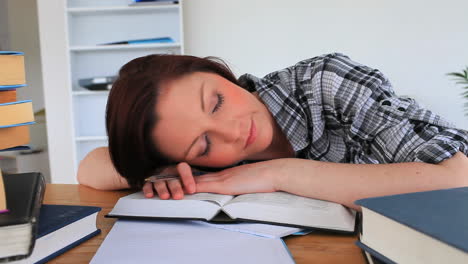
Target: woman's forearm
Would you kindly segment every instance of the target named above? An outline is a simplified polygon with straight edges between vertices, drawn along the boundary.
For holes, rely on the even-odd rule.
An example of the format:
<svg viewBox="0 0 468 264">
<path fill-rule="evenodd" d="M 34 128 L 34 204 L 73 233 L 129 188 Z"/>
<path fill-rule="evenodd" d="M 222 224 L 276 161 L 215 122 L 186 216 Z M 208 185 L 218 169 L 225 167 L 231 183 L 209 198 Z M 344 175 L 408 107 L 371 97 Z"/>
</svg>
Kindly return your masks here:
<svg viewBox="0 0 468 264">
<path fill-rule="evenodd" d="M 457 153 L 454 157 L 438 164 L 431 164 L 416 162 L 388 164 L 345 164 L 296 159 L 285 159 L 283 168 L 286 168 L 276 180 L 277 184 L 276 189 L 304 196 L 336 202 L 359 210 L 354 201 L 362 198 L 438 189 L 468 186 L 468 159 L 463 153 Z"/>
<path fill-rule="evenodd" d="M 80 163 L 78 170 L 77 178 L 79 183 L 96 189 L 105 190 L 115 190 L 129 188 L 129 186 L 126 180 L 118 174 L 113 165 L 110 158 L 109 152 L 107 147 L 101 147 L 94 150 L 87 154 L 87 155 Z"/>
</svg>

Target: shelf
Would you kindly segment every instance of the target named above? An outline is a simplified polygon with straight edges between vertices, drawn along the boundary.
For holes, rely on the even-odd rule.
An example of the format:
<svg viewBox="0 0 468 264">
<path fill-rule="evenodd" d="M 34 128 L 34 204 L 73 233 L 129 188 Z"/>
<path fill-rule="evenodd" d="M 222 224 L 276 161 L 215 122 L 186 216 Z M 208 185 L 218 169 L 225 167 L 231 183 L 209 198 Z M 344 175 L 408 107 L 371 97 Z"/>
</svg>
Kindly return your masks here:
<svg viewBox="0 0 468 264">
<path fill-rule="evenodd" d="M 74 90 L 72 91 L 72 95 L 80 96 L 95 95 L 106 95 L 110 92 L 108 90 L 98 91 L 93 91 L 87 90 L 81 89 L 83 90 Z"/>
<path fill-rule="evenodd" d="M 163 10 L 172 9 L 178 9 L 180 4 L 166 4 L 164 5 L 159 5 L 149 6 L 151 5 L 143 6 L 121 6 L 99 7 L 94 7 L 72 8 L 68 8 L 67 11 L 70 14 L 74 15 L 78 15 L 106 13 L 124 12 L 143 11 Z"/>
<path fill-rule="evenodd" d="M 75 52 L 91 51 L 122 50 L 146 49 L 154 49 L 175 48 L 180 48 L 180 43 L 161 43 L 159 44 L 145 44 L 113 45 L 91 46 L 74 46 L 70 47 L 70 51 Z"/>
<path fill-rule="evenodd" d="M 81 137 L 76 137 L 75 140 L 80 142 L 89 141 L 106 141 L 108 140 L 107 136 L 86 136 Z"/>
</svg>

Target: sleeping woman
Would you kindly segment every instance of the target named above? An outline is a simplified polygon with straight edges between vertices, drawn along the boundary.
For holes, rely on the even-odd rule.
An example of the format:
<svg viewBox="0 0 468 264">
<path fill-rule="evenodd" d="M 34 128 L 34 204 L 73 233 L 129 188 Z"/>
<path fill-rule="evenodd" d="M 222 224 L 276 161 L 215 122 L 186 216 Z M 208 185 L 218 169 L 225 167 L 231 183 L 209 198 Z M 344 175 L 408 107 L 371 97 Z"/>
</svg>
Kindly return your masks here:
<svg viewBox="0 0 468 264">
<path fill-rule="evenodd" d="M 92 151 L 80 163 L 78 177 L 79 183 L 101 190 L 132 188 L 142 189 L 146 197 L 157 195 L 162 199 L 183 199 L 184 195 L 200 192 L 235 194 L 282 191 L 313 198 L 331 201 L 359 210 L 354 201 L 363 198 L 402 193 L 468 186 L 468 131 L 457 128 L 435 113 L 421 107 L 413 99 L 396 96 L 390 82 L 380 71 L 355 62 L 343 54 L 333 53 L 304 60 L 260 78 L 247 73 L 238 79 L 220 59 L 178 55 L 151 55 L 134 59 L 122 67 L 109 95 L 106 113 L 106 123 L 109 145 Z M 162 172 L 176 172 L 180 177 L 172 180 L 144 181 L 147 177 Z M 200 169 L 209 172 L 201 176 L 193 176 L 192 169 Z"/>
</svg>

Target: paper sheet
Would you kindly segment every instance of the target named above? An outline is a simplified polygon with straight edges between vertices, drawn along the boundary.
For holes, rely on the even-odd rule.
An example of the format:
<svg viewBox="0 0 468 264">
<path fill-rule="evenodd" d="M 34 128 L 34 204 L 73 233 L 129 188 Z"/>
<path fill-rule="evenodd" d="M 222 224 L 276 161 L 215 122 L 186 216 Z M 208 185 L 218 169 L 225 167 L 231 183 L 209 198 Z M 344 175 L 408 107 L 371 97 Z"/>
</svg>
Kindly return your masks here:
<svg viewBox="0 0 468 264">
<path fill-rule="evenodd" d="M 217 224 L 199 221 L 201 222 L 199 223 L 209 226 L 235 232 L 239 232 L 254 235 L 271 238 L 281 238 L 304 230 L 300 228 L 283 226 L 269 224 L 255 223 L 244 223 L 222 224 Z"/>
<path fill-rule="evenodd" d="M 183 263 L 224 264 L 273 263 L 294 263 L 294 262 L 282 240 L 267 238 L 229 231 L 211 227 L 192 221 L 166 222 L 118 220 L 113 227 L 91 262 L 95 264 L 102 263 L 168 263 L 172 264 Z"/>
</svg>

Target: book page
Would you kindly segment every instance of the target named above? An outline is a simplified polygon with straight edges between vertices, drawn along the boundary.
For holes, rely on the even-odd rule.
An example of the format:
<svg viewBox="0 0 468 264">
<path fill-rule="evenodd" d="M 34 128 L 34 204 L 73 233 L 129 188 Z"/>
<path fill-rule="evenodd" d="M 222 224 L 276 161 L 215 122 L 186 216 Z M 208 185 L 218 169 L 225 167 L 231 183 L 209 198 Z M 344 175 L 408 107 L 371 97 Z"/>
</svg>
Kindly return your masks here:
<svg viewBox="0 0 468 264">
<path fill-rule="evenodd" d="M 139 192 L 120 198 L 108 216 L 146 217 L 167 218 L 183 218 L 204 219 L 209 220 L 219 212 L 221 206 L 231 200 L 233 196 L 207 193 L 199 193 L 191 195 L 185 195 L 183 200 L 172 200 L 174 199 L 163 200 L 156 196 L 152 198 L 146 198 L 142 192 Z"/>
<path fill-rule="evenodd" d="M 249 203 L 254 202 L 254 203 L 270 205 L 281 206 L 286 206 L 298 208 L 304 208 L 320 210 L 325 210 L 330 204 L 330 202 L 308 198 L 283 192 L 274 192 L 272 193 L 256 193 L 240 195 L 231 200 L 229 204 L 242 202 L 243 203 Z"/>
<path fill-rule="evenodd" d="M 217 203 L 220 206 L 222 206 L 234 198 L 234 196 L 230 195 L 226 195 L 211 193 L 197 193 L 193 194 L 185 194 L 184 196 L 184 200 L 192 200 L 209 201 Z"/>
<path fill-rule="evenodd" d="M 355 223 L 355 216 L 356 212 L 336 203 L 320 200 L 299 196 L 284 192 L 276 192 L 272 193 L 260 193 L 240 195 L 236 197 L 223 207 L 223 211 L 233 218 L 237 218 L 257 221 L 283 224 L 301 227 L 329 229 L 333 230 L 350 232 L 354 231 Z"/>
<path fill-rule="evenodd" d="M 122 263 L 170 263 L 176 264 L 180 263 L 229 264 L 256 264 L 260 263 L 281 264 L 295 263 L 281 239 L 272 239 L 214 228 L 200 224 L 194 221 L 183 221 L 173 222 L 159 221 L 155 222 L 147 221 L 138 221 L 118 220 L 114 225 L 95 255 L 92 260 L 92 264 L 109 263 L 117 264 Z"/>
</svg>

